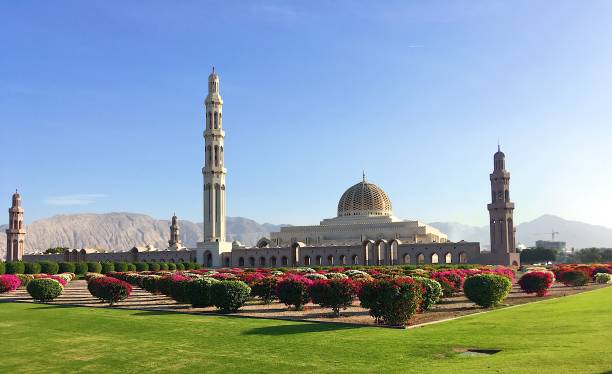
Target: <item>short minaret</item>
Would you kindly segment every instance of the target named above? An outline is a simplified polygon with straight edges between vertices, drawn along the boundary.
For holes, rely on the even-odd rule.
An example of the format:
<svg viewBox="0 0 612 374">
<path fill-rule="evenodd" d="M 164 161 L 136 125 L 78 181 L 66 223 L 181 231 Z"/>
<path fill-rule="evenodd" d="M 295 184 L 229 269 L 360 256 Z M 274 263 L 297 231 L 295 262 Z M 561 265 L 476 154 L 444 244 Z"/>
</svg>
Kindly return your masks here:
<svg viewBox="0 0 612 374">
<path fill-rule="evenodd" d="M 213 71 L 208 78 L 208 94 L 205 100 L 206 116 L 206 128 L 204 132 L 205 146 L 205 161 L 202 171 L 204 179 L 203 203 L 204 213 L 203 221 L 204 225 L 204 242 L 224 242 L 226 237 L 225 184 L 225 178 L 227 171 L 224 166 L 224 138 L 225 134 L 223 130 L 222 113 L 223 101 L 219 93 L 219 78 L 213 67 Z"/>
<path fill-rule="evenodd" d="M 491 190 L 491 203 L 487 205 L 490 216 L 490 230 L 491 252 L 493 254 L 510 253 L 515 252 L 515 231 L 513 223 L 513 217 L 514 203 L 510 202 L 509 187 L 510 174 L 505 167 L 505 157 L 498 144 L 498 150 L 494 156 L 494 171 L 490 174 Z"/>
<path fill-rule="evenodd" d="M 16 190 L 12 197 L 12 205 L 9 209 L 9 227 L 6 231 L 7 237 L 7 250 L 6 261 L 19 261 L 23 260 L 25 244 L 25 239 L 26 231 L 23 223 L 24 215 L 24 210 L 21 206 L 21 198 L 19 194 Z"/>
<path fill-rule="evenodd" d="M 169 246 L 168 250 L 176 250 L 184 248 L 184 247 L 180 239 L 180 229 L 178 221 L 176 214 L 174 214 L 172 218 L 170 229 L 170 239 L 168 242 Z"/>
</svg>

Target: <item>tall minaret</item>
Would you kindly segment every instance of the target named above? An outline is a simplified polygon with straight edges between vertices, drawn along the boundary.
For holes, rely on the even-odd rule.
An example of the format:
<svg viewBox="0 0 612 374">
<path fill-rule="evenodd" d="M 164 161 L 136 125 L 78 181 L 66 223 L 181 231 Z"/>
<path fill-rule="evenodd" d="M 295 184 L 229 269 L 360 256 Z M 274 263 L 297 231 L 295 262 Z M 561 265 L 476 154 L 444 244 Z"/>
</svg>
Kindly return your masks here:
<svg viewBox="0 0 612 374">
<path fill-rule="evenodd" d="M 222 125 L 222 110 L 223 102 L 219 93 L 219 78 L 214 69 L 208 79 L 208 94 L 205 100 L 206 114 L 206 128 L 204 132 L 205 146 L 205 163 L 202 171 L 204 179 L 203 203 L 204 213 L 204 242 L 224 242 L 226 234 L 225 187 L 225 177 L 227 172 L 224 166 L 224 133 Z"/>
<path fill-rule="evenodd" d="M 21 206 L 21 199 L 19 194 L 16 190 L 12 197 L 12 206 L 9 210 L 9 227 L 6 231 L 7 237 L 7 250 L 6 261 L 20 261 L 23 259 L 25 244 L 25 239 L 26 231 L 23 223 L 24 215 L 24 210 Z"/>
<path fill-rule="evenodd" d="M 178 219 L 175 213 L 172 218 L 170 229 L 170 240 L 168 241 L 169 247 L 168 249 L 172 250 L 176 250 L 180 249 L 184 247 L 181 240 L 180 239 L 180 228 L 178 223 Z"/>
<path fill-rule="evenodd" d="M 492 202 L 487 206 L 490 214 L 490 228 L 491 254 L 508 253 L 515 252 L 515 231 L 513 223 L 513 217 L 514 203 L 510 202 L 509 187 L 510 174 L 505 168 L 505 157 L 498 144 L 498 150 L 494 156 L 494 171 L 490 174 Z"/>
</svg>

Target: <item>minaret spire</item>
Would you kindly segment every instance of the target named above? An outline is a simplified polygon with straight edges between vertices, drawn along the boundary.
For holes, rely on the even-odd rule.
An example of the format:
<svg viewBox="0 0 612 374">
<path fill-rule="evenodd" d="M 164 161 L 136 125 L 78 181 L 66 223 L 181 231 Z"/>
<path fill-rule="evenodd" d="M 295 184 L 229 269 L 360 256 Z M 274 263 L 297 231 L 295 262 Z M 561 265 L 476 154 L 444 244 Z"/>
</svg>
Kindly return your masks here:
<svg viewBox="0 0 612 374">
<path fill-rule="evenodd" d="M 16 188 L 16 190 L 12 197 L 12 205 L 9 209 L 9 223 L 7 231 L 6 229 L 7 241 L 7 248 L 6 261 L 19 261 L 23 260 L 25 245 L 25 240 L 26 232 L 23 221 L 24 221 L 24 210 L 21 206 L 21 198 Z"/>
<path fill-rule="evenodd" d="M 513 216 L 514 204 L 510 199 L 509 186 L 510 174 L 505 167 L 505 155 L 501 150 L 498 143 L 498 150 L 494 155 L 494 171 L 490 174 L 491 190 L 491 202 L 488 206 L 490 217 L 490 226 L 491 254 L 497 254 L 515 252 L 515 231 L 513 223 Z"/>
</svg>

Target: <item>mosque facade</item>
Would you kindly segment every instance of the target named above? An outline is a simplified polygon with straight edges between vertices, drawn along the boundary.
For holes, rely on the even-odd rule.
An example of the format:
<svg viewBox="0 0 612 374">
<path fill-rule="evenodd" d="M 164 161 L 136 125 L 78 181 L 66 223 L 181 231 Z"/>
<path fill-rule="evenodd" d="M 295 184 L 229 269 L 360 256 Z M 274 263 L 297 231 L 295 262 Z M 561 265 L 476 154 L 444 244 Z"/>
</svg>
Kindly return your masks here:
<svg viewBox="0 0 612 374">
<path fill-rule="evenodd" d="M 64 254 L 50 255 L 23 255 L 25 230 L 22 226 L 23 212 L 18 194 L 13 196 L 13 205 L 9 210 L 10 225 L 7 231 L 7 259 L 31 261 L 51 260 L 62 261 L 153 261 L 176 262 L 196 261 L 207 267 L 268 267 L 431 264 L 459 264 L 464 263 L 520 266 L 520 255 L 516 251 L 513 219 L 514 203 L 510 201 L 509 186 L 510 175 L 505 166 L 505 154 L 499 149 L 494 155 L 494 168 L 490 175 L 491 189 L 491 202 L 487 206 L 490 217 L 491 252 L 482 252 L 478 242 L 451 242 L 443 232 L 418 220 L 402 220 L 393 214 L 391 200 L 382 188 L 368 181 L 364 173 L 362 180 L 347 189 L 339 199 L 336 217 L 324 219 L 318 225 L 282 227 L 279 232 L 272 232 L 269 237 L 261 238 L 254 247 L 247 247 L 236 241 L 226 242 L 226 169 L 224 163 L 224 132 L 219 77 L 214 69 L 208 79 L 208 94 L 204 102 L 205 110 L 203 185 L 203 241 L 197 243 L 196 248 L 187 248 L 181 243 L 179 222 L 175 214 L 171 219 L 169 247 L 162 251 L 149 247 L 135 247 L 128 251 L 97 253 L 86 250 L 67 250 Z"/>
</svg>

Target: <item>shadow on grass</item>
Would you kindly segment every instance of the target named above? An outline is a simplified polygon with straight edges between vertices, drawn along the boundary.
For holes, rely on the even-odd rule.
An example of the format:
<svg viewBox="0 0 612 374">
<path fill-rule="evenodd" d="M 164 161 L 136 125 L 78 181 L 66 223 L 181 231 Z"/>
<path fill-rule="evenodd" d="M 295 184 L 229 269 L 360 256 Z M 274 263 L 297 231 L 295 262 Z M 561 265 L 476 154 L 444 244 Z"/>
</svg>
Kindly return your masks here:
<svg viewBox="0 0 612 374">
<path fill-rule="evenodd" d="M 265 335 L 272 336 L 289 335 L 309 333 L 324 332 L 361 328 L 361 326 L 345 324 L 325 323 L 299 323 L 294 324 L 287 324 L 255 328 L 245 331 L 242 335 Z"/>
</svg>

